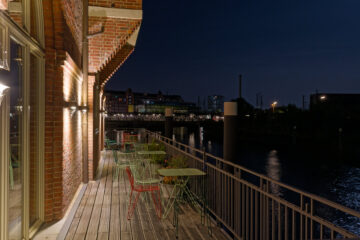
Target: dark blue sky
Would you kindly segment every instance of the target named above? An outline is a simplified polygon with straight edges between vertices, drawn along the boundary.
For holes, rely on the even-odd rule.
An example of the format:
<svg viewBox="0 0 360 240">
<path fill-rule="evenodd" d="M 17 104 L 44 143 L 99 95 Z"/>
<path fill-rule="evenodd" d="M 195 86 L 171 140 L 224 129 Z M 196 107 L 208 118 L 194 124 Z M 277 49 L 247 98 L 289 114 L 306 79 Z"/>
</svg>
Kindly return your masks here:
<svg viewBox="0 0 360 240">
<path fill-rule="evenodd" d="M 275 99 L 282 105 L 294 103 L 300 106 L 303 94 L 308 95 L 317 89 L 321 92 L 332 92 L 353 93 L 360 92 L 360 0 L 303 0 L 299 1 L 285 0 L 272 1 L 266 0 L 216 0 L 180 0 L 173 1 L 143 0 L 143 21 L 135 51 L 109 82 L 107 88 L 123 90 L 129 88 L 138 91 L 154 92 L 161 90 L 170 94 L 181 94 L 185 100 L 197 102 L 197 95 L 202 97 L 213 94 L 222 94 L 229 100 L 237 96 L 237 84 L 238 74 L 243 74 L 243 96 L 255 105 L 256 93 L 261 92 L 264 98 L 264 106 L 268 106 Z"/>
</svg>

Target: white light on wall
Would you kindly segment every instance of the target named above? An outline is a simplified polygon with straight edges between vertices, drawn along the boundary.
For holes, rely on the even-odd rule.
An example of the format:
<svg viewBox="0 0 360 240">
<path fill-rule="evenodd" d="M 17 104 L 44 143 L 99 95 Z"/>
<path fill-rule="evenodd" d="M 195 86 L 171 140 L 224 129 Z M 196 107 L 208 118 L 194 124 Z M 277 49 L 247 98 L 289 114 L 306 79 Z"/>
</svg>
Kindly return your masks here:
<svg viewBox="0 0 360 240">
<path fill-rule="evenodd" d="M 0 105 L 1 103 L 3 98 L 3 94 L 5 90 L 9 88 L 9 87 L 6 86 L 2 84 L 0 84 Z"/>
<path fill-rule="evenodd" d="M 8 86 L 1 84 L 0 85 L 0 95 L 1 97 L 3 93 L 6 89 L 10 88 Z"/>
</svg>

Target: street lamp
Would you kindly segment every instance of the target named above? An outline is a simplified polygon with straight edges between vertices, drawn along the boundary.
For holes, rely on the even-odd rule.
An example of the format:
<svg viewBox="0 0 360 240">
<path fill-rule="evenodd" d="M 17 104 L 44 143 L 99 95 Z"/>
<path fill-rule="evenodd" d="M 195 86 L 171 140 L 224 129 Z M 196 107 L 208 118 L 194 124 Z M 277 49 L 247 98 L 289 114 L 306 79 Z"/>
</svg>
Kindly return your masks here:
<svg viewBox="0 0 360 240">
<path fill-rule="evenodd" d="M 279 102 L 275 101 L 271 104 L 272 110 L 273 108 L 273 114 L 275 110 L 275 108 L 278 103 Z"/>
</svg>

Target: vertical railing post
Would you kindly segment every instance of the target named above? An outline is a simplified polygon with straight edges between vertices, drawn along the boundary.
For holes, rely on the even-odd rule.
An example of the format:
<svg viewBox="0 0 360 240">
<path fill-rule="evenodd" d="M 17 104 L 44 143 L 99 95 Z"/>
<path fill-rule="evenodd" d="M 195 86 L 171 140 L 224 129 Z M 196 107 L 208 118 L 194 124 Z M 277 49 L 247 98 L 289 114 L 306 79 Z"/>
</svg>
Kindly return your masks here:
<svg viewBox="0 0 360 240">
<path fill-rule="evenodd" d="M 240 215 L 241 205 L 241 200 L 240 202 L 241 196 L 241 185 L 240 181 L 237 180 L 234 185 L 233 189 L 234 195 L 233 193 L 234 201 L 233 199 L 234 205 L 234 209 L 232 210 L 234 213 L 234 222 L 233 224 L 237 234 L 240 236 L 241 228 L 241 216 L 242 212 Z M 234 174 L 237 179 L 241 179 L 241 171 L 239 168 L 235 168 L 234 170 Z"/>
</svg>

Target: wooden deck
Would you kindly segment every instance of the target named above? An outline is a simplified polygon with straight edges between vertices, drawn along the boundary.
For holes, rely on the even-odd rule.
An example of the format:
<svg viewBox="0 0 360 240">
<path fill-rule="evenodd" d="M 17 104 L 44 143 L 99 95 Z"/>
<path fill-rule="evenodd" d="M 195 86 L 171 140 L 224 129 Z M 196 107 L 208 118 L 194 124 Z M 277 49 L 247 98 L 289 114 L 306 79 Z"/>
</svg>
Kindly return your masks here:
<svg viewBox="0 0 360 240">
<path fill-rule="evenodd" d="M 170 214 L 167 219 L 159 220 L 156 215 L 153 203 L 147 199 L 151 198 L 140 198 L 133 216 L 129 222 L 126 218 L 128 203 L 129 182 L 125 173 L 119 175 L 118 179 L 113 179 L 112 172 L 114 164 L 111 152 L 105 152 L 103 156 L 102 163 L 101 177 L 96 181 L 90 182 L 87 186 L 85 193 L 77 210 L 66 236 L 66 240 L 77 239 L 131 239 L 138 240 L 167 239 L 171 240 L 175 239 L 175 232 L 171 221 L 173 216 Z M 179 239 L 193 240 L 204 239 L 214 239 L 218 240 L 227 239 L 220 229 L 212 223 L 212 236 L 209 235 L 206 227 L 200 223 L 200 215 L 188 205 L 181 206 L 181 212 L 179 216 Z"/>
</svg>

